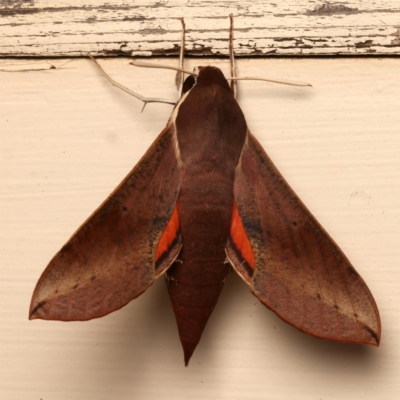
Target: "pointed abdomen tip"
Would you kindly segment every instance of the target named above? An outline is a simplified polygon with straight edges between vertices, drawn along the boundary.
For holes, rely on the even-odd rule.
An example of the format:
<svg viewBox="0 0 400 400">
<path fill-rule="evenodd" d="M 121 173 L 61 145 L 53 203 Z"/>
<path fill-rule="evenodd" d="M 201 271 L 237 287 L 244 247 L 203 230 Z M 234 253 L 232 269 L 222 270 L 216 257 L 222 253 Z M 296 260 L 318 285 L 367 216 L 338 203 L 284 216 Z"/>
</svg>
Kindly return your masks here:
<svg viewBox="0 0 400 400">
<path fill-rule="evenodd" d="M 198 343 L 184 342 L 182 342 L 183 352 L 184 350 L 184 356 L 185 366 L 187 367 L 191 358 Z"/>
</svg>

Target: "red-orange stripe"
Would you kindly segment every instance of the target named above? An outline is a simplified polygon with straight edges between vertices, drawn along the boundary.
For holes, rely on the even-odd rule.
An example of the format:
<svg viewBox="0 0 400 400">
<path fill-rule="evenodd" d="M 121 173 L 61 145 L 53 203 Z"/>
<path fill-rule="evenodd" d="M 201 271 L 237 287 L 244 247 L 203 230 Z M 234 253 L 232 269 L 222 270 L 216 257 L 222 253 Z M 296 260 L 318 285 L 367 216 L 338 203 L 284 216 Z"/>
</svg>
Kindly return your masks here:
<svg viewBox="0 0 400 400">
<path fill-rule="evenodd" d="M 255 259 L 253 251 L 239 214 L 237 206 L 235 200 L 233 203 L 232 219 L 231 221 L 230 234 L 232 239 L 237 249 L 245 260 L 254 271 L 255 265 Z"/>
<path fill-rule="evenodd" d="M 172 243 L 176 237 L 179 230 L 179 226 L 178 201 L 177 202 L 174 209 L 170 219 L 161 237 L 156 250 L 156 261 L 167 251 Z"/>
</svg>

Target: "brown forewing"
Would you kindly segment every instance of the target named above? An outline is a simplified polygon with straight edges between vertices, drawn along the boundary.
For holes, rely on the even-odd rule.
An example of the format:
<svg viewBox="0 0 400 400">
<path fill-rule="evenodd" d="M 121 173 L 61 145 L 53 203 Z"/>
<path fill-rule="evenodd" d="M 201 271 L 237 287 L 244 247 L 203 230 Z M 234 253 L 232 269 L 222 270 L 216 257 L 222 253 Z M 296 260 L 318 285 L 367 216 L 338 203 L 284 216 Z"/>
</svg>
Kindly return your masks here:
<svg viewBox="0 0 400 400">
<path fill-rule="evenodd" d="M 153 283 L 155 276 L 155 252 L 160 237 L 166 226 L 174 208 L 180 188 L 180 171 L 176 155 L 174 131 L 171 126 L 167 126 L 132 171 L 107 199 L 77 231 L 51 261 L 38 282 L 31 301 L 30 319 L 36 318 L 62 320 L 86 320 L 103 316 L 123 306 L 146 290 Z M 165 257 L 169 264 L 158 265 L 158 273 L 166 269 L 177 255 L 170 254 Z M 171 252 L 179 252 L 180 244 L 175 242 Z"/>
<path fill-rule="evenodd" d="M 321 338 L 349 342 L 378 345 L 380 338 L 380 322 L 379 315 L 374 299 L 365 283 L 336 244 L 316 220 L 286 182 L 255 138 L 250 134 L 235 175 L 234 196 L 241 218 L 255 255 L 255 268 L 253 276 L 241 273 L 256 297 L 283 319 L 302 331 Z M 227 249 L 227 254 L 236 252 L 231 241 Z"/>
</svg>

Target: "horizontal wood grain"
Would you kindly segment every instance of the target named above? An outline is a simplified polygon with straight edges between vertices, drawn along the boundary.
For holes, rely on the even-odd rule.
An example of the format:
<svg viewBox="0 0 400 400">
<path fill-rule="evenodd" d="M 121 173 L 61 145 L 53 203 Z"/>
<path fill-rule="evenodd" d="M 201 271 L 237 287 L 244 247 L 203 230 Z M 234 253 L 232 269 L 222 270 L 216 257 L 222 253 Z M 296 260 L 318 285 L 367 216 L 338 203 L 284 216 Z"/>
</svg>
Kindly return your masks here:
<svg viewBox="0 0 400 400">
<path fill-rule="evenodd" d="M 38 57 L 81 56 L 89 52 L 105 56 L 120 55 L 147 56 L 178 55 L 181 27 L 179 19 L 184 16 L 187 27 L 187 53 L 196 56 L 228 55 L 227 42 L 229 25 L 228 14 L 232 12 L 235 17 L 235 51 L 240 56 L 347 55 L 400 55 L 400 6 L 397 0 L 353 0 L 329 3 L 324 1 L 300 0 L 296 2 L 236 0 L 231 1 L 177 0 L 124 1 L 120 0 L 0 0 L 1 29 L 0 34 L 0 56 Z"/>
</svg>

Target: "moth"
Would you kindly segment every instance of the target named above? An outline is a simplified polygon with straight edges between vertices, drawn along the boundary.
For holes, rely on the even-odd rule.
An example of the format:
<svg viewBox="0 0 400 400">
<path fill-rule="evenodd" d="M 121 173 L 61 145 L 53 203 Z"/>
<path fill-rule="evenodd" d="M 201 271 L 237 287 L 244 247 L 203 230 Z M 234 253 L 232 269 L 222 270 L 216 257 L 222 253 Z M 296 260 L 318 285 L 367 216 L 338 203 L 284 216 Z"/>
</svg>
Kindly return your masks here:
<svg viewBox="0 0 400 400">
<path fill-rule="evenodd" d="M 40 278 L 34 291 L 30 308 L 30 319 L 81 321 L 100 317 L 119 309 L 146 291 L 158 277 L 164 275 L 175 314 L 186 366 L 194 351 L 221 292 L 226 277 L 232 266 L 261 302 L 285 321 L 302 331 L 318 338 L 379 346 L 381 328 L 378 309 L 370 290 L 343 253 L 289 186 L 248 128 L 245 118 L 234 96 L 233 88 L 218 68 L 204 65 L 188 76 L 182 86 L 182 94 L 165 128 L 135 167 L 95 212 L 91 215 L 52 259 Z"/>
</svg>

